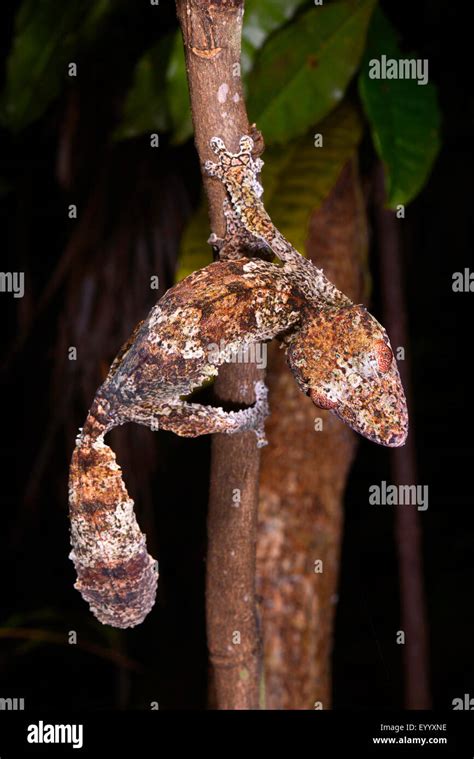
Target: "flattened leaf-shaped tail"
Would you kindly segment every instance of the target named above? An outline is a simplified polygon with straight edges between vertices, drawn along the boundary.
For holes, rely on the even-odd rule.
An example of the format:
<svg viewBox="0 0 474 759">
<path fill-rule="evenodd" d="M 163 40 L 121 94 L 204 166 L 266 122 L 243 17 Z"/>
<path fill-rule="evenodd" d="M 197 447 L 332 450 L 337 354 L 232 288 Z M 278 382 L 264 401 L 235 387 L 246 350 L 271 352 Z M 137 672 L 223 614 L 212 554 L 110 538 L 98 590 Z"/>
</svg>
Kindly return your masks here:
<svg viewBox="0 0 474 759">
<path fill-rule="evenodd" d="M 135 517 L 133 500 L 129 497 L 114 452 L 104 442 L 102 433 L 97 436 L 83 434 L 78 437 L 70 466 L 69 493 L 72 550 L 70 556 L 75 566 L 77 577 L 75 587 L 89 604 L 92 612 L 101 623 L 120 628 L 132 627 L 141 623 L 154 605 L 158 578 L 158 563 L 147 553 L 145 536 L 140 530 Z M 94 426 L 88 418 L 88 429 Z"/>
</svg>

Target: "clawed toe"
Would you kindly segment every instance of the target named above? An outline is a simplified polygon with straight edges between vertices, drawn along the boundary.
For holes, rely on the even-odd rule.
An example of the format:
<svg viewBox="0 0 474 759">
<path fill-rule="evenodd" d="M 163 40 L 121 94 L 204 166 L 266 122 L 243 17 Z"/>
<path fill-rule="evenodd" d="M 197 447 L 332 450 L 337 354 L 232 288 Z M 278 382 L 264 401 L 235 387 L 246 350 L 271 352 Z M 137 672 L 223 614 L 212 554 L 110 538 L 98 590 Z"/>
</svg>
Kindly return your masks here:
<svg viewBox="0 0 474 759">
<path fill-rule="evenodd" d="M 213 151 L 216 155 L 218 155 L 224 152 L 226 152 L 226 148 L 224 143 L 222 139 L 216 136 L 215 136 L 211 138 L 210 142 L 210 146 Z"/>
<path fill-rule="evenodd" d="M 254 147 L 254 141 L 249 135 L 245 135 L 240 138 L 239 144 L 241 153 L 246 153 L 251 154 Z"/>
<path fill-rule="evenodd" d="M 204 169 L 206 173 L 210 176 L 217 176 L 221 171 L 221 167 L 217 164 L 209 160 L 207 160 L 204 164 Z"/>
</svg>

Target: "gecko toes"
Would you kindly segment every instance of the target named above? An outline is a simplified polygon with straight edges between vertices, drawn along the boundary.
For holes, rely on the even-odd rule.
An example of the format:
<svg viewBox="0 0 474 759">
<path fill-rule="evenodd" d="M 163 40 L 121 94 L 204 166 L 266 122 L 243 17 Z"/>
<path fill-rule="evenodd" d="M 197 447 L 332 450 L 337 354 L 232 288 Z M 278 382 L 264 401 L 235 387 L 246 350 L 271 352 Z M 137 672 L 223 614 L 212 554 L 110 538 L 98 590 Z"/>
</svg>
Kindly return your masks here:
<svg viewBox="0 0 474 759">
<path fill-rule="evenodd" d="M 260 435 L 258 431 L 256 431 L 257 439 L 257 448 L 261 448 L 266 446 L 267 444 L 268 446 L 268 441 L 266 438 L 265 433 L 261 434 Z"/>
<path fill-rule="evenodd" d="M 213 151 L 216 155 L 218 155 L 224 152 L 226 152 L 226 148 L 224 143 L 222 139 L 216 136 L 215 136 L 211 138 L 210 142 L 210 146 Z"/>
<path fill-rule="evenodd" d="M 208 160 L 204 163 L 203 167 L 205 172 L 208 176 L 217 178 L 222 179 L 223 175 L 222 169 L 221 165 Z"/>
<path fill-rule="evenodd" d="M 249 135 L 245 135 L 241 137 L 239 142 L 240 152 L 251 154 L 254 147 L 254 141 Z"/>
</svg>

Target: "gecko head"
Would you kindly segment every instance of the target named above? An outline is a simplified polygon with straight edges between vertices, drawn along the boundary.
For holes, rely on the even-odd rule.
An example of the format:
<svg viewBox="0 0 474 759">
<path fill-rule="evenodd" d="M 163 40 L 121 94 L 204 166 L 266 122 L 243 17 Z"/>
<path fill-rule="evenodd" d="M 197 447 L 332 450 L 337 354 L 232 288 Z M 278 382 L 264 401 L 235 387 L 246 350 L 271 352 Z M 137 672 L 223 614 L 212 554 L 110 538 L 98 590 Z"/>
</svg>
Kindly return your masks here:
<svg viewBox="0 0 474 759">
<path fill-rule="evenodd" d="M 408 415 L 405 397 L 396 362 L 385 330 L 362 305 L 351 305 L 346 307 L 328 307 L 315 309 L 310 312 L 310 317 L 290 342 L 288 350 L 288 362 L 300 386 L 318 407 L 330 410 L 356 431 L 376 443 L 391 447 L 402 446 L 405 442 L 408 430 Z"/>
</svg>

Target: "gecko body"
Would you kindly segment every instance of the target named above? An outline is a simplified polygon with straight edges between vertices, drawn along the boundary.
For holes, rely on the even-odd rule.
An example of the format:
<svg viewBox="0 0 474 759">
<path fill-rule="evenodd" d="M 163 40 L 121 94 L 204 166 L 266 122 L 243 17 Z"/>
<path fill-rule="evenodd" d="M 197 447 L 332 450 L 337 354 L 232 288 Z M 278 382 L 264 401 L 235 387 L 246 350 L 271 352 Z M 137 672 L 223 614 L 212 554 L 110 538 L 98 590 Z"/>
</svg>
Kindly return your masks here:
<svg viewBox="0 0 474 759">
<path fill-rule="evenodd" d="M 70 467 L 69 490 L 72 550 L 70 555 L 78 576 L 76 586 L 99 621 L 120 628 L 132 627 L 142 622 L 154 604 L 158 575 L 158 564 L 147 552 L 145 536 L 141 532 L 114 453 L 103 439 L 111 429 L 130 421 L 188 436 L 222 432 L 230 434 L 247 430 L 255 431 L 258 446 L 265 444 L 263 422 L 268 410 L 265 384 L 255 383 L 256 404 L 234 412 L 190 402 L 189 395 L 218 373 L 218 368 L 242 347 L 279 337 L 287 352 L 288 363 L 300 388 L 321 408 L 328 409 L 361 434 L 384 446 L 403 445 L 407 432 L 406 403 L 392 350 L 385 331 L 363 306 L 355 305 L 328 280 L 320 269 L 302 257 L 274 227 L 261 201 L 262 189 L 257 178 L 263 162 L 252 158 L 252 138 L 242 137 L 238 154 L 230 153 L 218 137 L 211 144 L 220 162 L 206 164 L 207 172 L 223 181 L 229 195 L 226 203 L 227 235 L 223 241 L 213 236 L 212 242 L 220 251 L 221 260 L 194 273 L 166 292 L 120 351 L 96 396 L 77 440 Z M 260 258 L 242 258 L 242 249 L 276 254 L 284 263 L 281 267 Z"/>
<path fill-rule="evenodd" d="M 230 434 L 247 430 L 255 431 L 258 446 L 265 444 L 264 420 L 268 410 L 265 384 L 255 383 L 256 403 L 249 408 L 234 411 L 188 402 L 191 393 L 217 374 L 219 366 L 242 348 L 287 332 L 301 322 L 306 298 L 285 271 L 264 261 L 244 259 L 216 262 L 191 275 L 166 292 L 118 354 L 103 385 L 98 389 L 84 426 L 77 439 L 70 468 L 69 491 L 72 555 L 78 578 L 76 585 L 99 621 L 118 627 L 131 627 L 140 623 L 154 604 L 158 574 L 157 564 L 147 552 L 145 536 L 141 533 L 113 451 L 104 441 L 104 436 L 113 428 L 128 422 L 134 422 L 186 436 L 223 432 Z"/>
<path fill-rule="evenodd" d="M 249 135 L 241 137 L 238 153 L 229 151 L 220 137 L 212 137 L 210 144 L 219 161 L 206 161 L 204 168 L 207 173 L 223 182 L 228 195 L 225 211 L 227 222 L 226 238 L 220 239 L 213 235 L 211 241 L 220 251 L 220 256 L 232 258 L 235 254 L 235 238 L 243 248 L 255 249 L 258 245 L 273 252 L 283 263 L 283 269 L 308 300 L 302 327 L 295 335 L 288 348 L 289 364 L 301 389 L 308 394 L 317 406 L 328 409 L 362 435 L 380 444 L 392 447 L 404 445 L 408 431 L 408 415 L 406 401 L 395 358 L 386 331 L 363 305 L 356 305 L 327 279 L 322 270 L 300 254 L 273 224 L 261 199 L 263 192 L 258 176 L 264 164 L 260 158 L 253 159 L 254 141 Z"/>
</svg>

